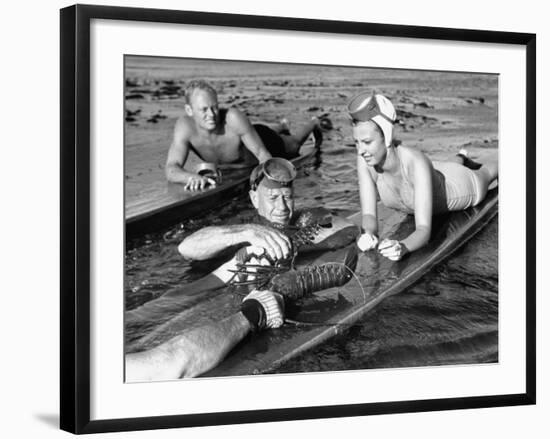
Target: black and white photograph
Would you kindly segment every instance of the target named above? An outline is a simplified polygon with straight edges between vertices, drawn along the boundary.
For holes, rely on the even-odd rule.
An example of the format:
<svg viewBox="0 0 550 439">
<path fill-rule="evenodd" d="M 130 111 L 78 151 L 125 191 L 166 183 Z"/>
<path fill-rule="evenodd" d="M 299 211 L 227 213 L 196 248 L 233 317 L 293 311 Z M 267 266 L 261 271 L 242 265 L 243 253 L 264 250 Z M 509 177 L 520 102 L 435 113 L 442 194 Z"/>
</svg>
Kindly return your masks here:
<svg viewBox="0 0 550 439">
<path fill-rule="evenodd" d="M 273 374 L 307 374 L 358 370 L 473 365 L 499 362 L 499 75 L 491 72 L 444 71 L 156 56 L 124 55 L 124 102 L 119 115 L 124 126 L 124 213 L 125 219 L 124 296 L 124 378 L 127 383 L 213 377 Z"/>
</svg>

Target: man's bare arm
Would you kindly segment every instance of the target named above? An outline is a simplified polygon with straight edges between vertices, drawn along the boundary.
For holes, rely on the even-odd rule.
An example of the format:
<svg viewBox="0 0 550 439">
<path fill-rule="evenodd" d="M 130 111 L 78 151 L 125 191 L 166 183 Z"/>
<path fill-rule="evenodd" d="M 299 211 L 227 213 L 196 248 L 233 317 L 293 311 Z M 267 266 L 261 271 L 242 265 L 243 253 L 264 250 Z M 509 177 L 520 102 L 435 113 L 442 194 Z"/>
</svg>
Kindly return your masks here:
<svg viewBox="0 0 550 439">
<path fill-rule="evenodd" d="M 186 183 L 189 178 L 195 174 L 185 171 L 183 168 L 189 153 L 188 135 L 189 136 L 188 129 L 184 120 L 180 118 L 176 123 L 174 130 L 172 143 L 169 150 L 165 167 L 165 173 L 168 181 L 178 183 Z"/>
<path fill-rule="evenodd" d="M 221 252 L 229 247 L 247 243 L 251 245 L 265 249 L 272 259 L 282 259 L 286 257 L 290 254 L 291 243 L 288 237 L 282 233 L 274 229 L 260 225 L 254 224 L 244 224 L 242 225 L 212 226 L 201 229 L 185 238 L 178 247 L 179 253 L 187 259 L 194 260 L 206 260 L 218 256 Z"/>
<path fill-rule="evenodd" d="M 272 157 L 254 128 L 246 116 L 238 110 L 234 108 L 228 110 L 226 118 L 228 126 L 240 136 L 242 141 L 245 146 L 258 160 L 261 163 Z"/>
<path fill-rule="evenodd" d="M 209 185 L 213 186 L 217 185 L 214 180 L 206 177 L 200 176 L 195 173 L 187 171 L 183 168 L 188 157 L 189 151 L 189 144 L 190 130 L 184 118 L 180 118 L 177 122 L 174 131 L 173 140 L 169 150 L 165 167 L 165 174 L 168 181 L 174 183 L 182 183 L 186 184 L 186 189 L 195 190 L 202 189 Z"/>
</svg>

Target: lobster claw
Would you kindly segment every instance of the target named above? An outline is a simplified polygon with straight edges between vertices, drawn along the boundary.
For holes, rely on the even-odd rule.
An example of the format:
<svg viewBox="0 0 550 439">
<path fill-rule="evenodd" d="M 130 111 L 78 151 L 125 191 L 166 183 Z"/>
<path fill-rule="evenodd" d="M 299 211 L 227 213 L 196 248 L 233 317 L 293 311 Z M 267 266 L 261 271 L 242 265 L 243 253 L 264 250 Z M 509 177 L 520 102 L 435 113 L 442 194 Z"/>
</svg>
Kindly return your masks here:
<svg viewBox="0 0 550 439">
<path fill-rule="evenodd" d="M 238 263 L 244 264 L 250 261 L 254 258 L 258 260 L 265 259 L 271 264 L 276 264 L 276 260 L 273 259 L 266 250 L 265 248 L 255 247 L 243 247 L 237 251 L 235 257 Z M 252 248 L 258 248 L 261 250 L 260 252 L 248 251 Z"/>
<path fill-rule="evenodd" d="M 267 285 L 274 276 L 288 270 L 288 266 L 284 266 L 277 262 L 273 265 L 249 264 L 245 262 L 240 262 L 236 264 L 236 270 L 228 270 L 234 274 L 229 283 L 236 286 L 253 285 L 257 288 L 261 288 Z M 259 257 L 256 255 L 251 255 L 254 257 Z M 248 258 L 250 261 L 252 258 Z"/>
</svg>

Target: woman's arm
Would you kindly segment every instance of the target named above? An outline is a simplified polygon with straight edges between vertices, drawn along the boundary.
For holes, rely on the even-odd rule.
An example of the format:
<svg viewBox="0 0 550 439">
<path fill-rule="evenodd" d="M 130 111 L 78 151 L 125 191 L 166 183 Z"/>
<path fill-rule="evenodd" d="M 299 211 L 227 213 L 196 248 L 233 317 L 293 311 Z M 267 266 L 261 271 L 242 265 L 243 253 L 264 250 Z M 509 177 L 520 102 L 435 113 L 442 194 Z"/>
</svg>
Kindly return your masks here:
<svg viewBox="0 0 550 439">
<path fill-rule="evenodd" d="M 419 152 L 413 156 L 413 159 L 409 166 L 413 169 L 414 200 L 415 231 L 401 242 L 408 252 L 412 252 L 422 247 L 428 243 L 431 234 L 433 207 L 433 199 L 432 164 L 428 157 Z"/>
<path fill-rule="evenodd" d="M 357 241 L 357 245 L 362 252 L 376 248 L 378 241 L 377 202 L 377 188 L 372 176 L 363 158 L 357 155 L 357 163 L 360 199 L 362 218 L 362 234 Z"/>
<path fill-rule="evenodd" d="M 377 192 L 376 185 L 363 158 L 357 155 L 357 166 L 359 186 L 360 200 L 362 216 L 362 227 L 364 232 L 373 235 L 378 235 L 377 208 Z"/>
<path fill-rule="evenodd" d="M 392 239 L 385 239 L 379 244 L 378 249 L 383 256 L 393 261 L 398 261 L 405 255 L 410 252 L 417 250 L 427 244 L 430 238 L 432 221 L 433 199 L 432 168 L 431 161 L 422 153 L 418 151 L 414 151 L 405 163 L 405 167 L 408 171 L 409 176 L 412 176 L 414 191 L 414 201 L 415 231 L 406 238 L 400 241 Z"/>
</svg>

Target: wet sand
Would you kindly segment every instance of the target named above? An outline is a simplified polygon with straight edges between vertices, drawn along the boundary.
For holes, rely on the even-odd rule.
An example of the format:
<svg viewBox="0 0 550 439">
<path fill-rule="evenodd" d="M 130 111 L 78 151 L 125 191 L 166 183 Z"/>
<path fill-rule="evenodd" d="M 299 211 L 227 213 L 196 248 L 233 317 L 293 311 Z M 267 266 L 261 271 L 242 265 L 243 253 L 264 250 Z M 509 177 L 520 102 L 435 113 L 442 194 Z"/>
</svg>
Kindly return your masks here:
<svg viewBox="0 0 550 439">
<path fill-rule="evenodd" d="M 184 105 L 183 89 L 188 81 L 201 78 L 210 82 L 219 92 L 219 104 L 224 107 L 235 106 L 248 115 L 252 122 L 278 123 L 283 116 L 289 120 L 291 129 L 305 123 L 313 116 L 328 115 L 335 129 L 326 132 L 323 147 L 336 150 L 345 145 L 353 145 L 350 128 L 345 111 L 346 104 L 352 96 L 362 91 L 374 89 L 390 98 L 396 107 L 400 121 L 396 135 L 404 144 L 417 147 L 435 159 L 444 158 L 466 146 L 474 157 L 498 146 L 498 76 L 494 75 L 320 66 L 141 57 L 127 57 L 125 71 L 125 178 L 127 199 L 152 183 L 164 180 L 164 165 L 176 120 L 183 113 Z M 188 165 L 192 166 L 198 160 L 190 154 Z"/>
</svg>

